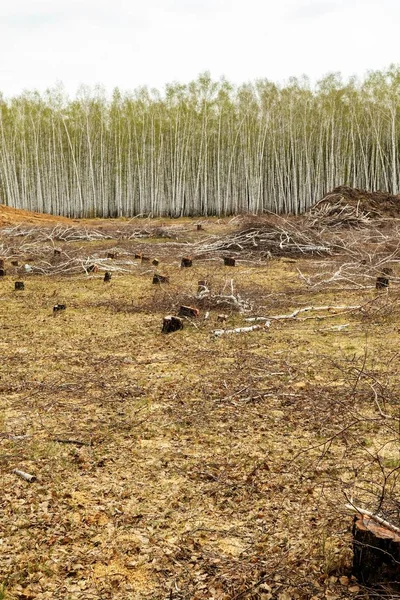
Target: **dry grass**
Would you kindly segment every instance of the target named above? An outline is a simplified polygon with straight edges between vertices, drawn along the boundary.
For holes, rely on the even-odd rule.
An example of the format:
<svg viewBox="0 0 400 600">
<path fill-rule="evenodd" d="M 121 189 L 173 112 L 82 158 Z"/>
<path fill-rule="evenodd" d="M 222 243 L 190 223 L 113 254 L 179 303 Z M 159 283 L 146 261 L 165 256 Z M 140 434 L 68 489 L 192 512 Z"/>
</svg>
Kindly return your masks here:
<svg viewBox="0 0 400 600">
<path fill-rule="evenodd" d="M 380 400 L 386 412 L 397 412 L 399 301 L 398 284 L 378 296 L 370 286 L 352 290 L 337 284 L 315 288 L 304 281 L 321 271 L 321 259 L 273 260 L 227 268 L 216 258 L 195 261 L 194 268 L 179 269 L 180 251 L 171 251 L 166 240 L 157 239 L 158 271 L 171 276 L 170 286 L 152 286 L 153 267 L 137 263 L 129 274 L 115 274 L 110 285 L 104 284 L 101 275 L 63 277 L 25 276 L 25 292 L 13 291 L 14 273 L 0 280 L 1 351 L 0 376 L 0 467 L 2 472 L 0 559 L 0 596 L 10 599 L 216 599 L 299 599 L 368 597 L 351 578 L 351 518 L 344 509 L 345 493 L 353 492 L 371 507 L 379 491 L 382 473 L 371 457 L 380 452 L 390 470 L 399 458 L 397 442 L 382 447 L 392 434 L 389 425 L 380 418 L 367 382 L 380 381 Z M 323 311 L 318 319 L 276 321 L 269 329 L 215 339 L 217 310 L 206 321 L 186 322 L 184 330 L 170 335 L 161 335 L 162 317 L 185 301 L 194 301 L 198 280 L 207 278 L 220 291 L 233 279 L 236 291 L 252 302 L 256 315 L 282 314 L 307 305 L 365 305 L 363 310 L 335 316 Z M 103 253 L 117 244 L 114 240 L 90 245 L 91 254 Z M 29 484 L 15 476 L 14 467 L 36 475 L 37 482 Z M 224 327 L 244 325 L 243 315 L 231 312 Z M 122 242 L 124 250 L 132 252 L 144 243 L 151 253 L 151 242 Z M 53 318 L 52 305 L 66 302 L 67 310 Z M 185 224 L 181 244 L 193 239 L 193 231 Z M 80 441 L 86 445 L 59 443 L 57 439 Z M 349 326 L 339 331 L 331 328 L 340 324 Z M 213 232 L 225 226 L 213 222 Z"/>
</svg>

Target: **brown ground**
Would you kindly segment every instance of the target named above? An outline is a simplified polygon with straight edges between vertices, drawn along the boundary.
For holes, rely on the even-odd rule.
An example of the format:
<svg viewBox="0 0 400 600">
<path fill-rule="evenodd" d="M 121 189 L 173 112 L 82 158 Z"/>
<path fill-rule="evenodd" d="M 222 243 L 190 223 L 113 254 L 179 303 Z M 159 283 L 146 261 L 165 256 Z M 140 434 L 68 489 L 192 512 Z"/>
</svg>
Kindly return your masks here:
<svg viewBox="0 0 400 600">
<path fill-rule="evenodd" d="M 225 268 L 219 254 L 199 255 L 192 268 L 181 270 L 178 263 L 196 237 L 206 240 L 211 231 L 216 237 L 243 227 L 240 221 L 204 223 L 204 231 L 198 233 L 189 219 L 136 238 L 121 237 L 121 222 L 107 223 L 115 238 L 98 240 L 55 241 L 64 254 L 55 260 L 46 222 L 28 237 L 0 233 L 0 243 L 6 260 L 7 276 L 0 279 L 0 314 L 2 333 L 0 344 L 0 469 L 3 487 L 0 497 L 0 597 L 9 600 L 47 599 L 258 600 L 331 600 L 368 597 L 362 586 L 351 577 L 352 546 L 351 533 L 352 517 L 344 507 L 348 497 L 373 510 L 385 482 L 388 501 L 398 492 L 396 480 L 400 459 L 397 421 L 399 374 L 400 287 L 396 272 L 398 257 L 396 230 L 345 232 L 352 253 L 323 256 L 260 259 L 253 253 L 238 253 L 238 267 Z M 227 322 L 217 322 L 221 307 L 211 305 L 209 320 L 200 302 L 200 319 L 185 322 L 184 330 L 167 336 L 160 333 L 163 315 L 175 312 L 183 299 L 194 304 L 199 279 L 207 279 L 218 292 L 230 293 L 232 279 L 235 293 L 253 304 L 252 315 L 280 315 L 307 306 L 362 306 L 358 309 L 310 311 L 245 334 L 215 337 L 213 330 L 247 325 L 243 315 L 225 308 Z M 101 271 L 87 276 L 77 261 L 70 275 L 55 270 L 63 255 L 97 262 Z M 157 270 L 170 276 L 170 286 L 152 285 L 153 266 L 133 258 L 142 251 L 161 260 Z M 385 255 L 394 271 L 389 292 L 376 293 L 374 282 Z M 12 471 L 17 468 L 35 475 L 38 479 L 29 485 Z M 52 306 L 65 302 L 67 309 L 53 318 Z M 111 284 L 103 284 L 103 271 L 114 268 Z M 14 280 L 25 280 L 25 292 L 14 292 Z M 115 260 L 105 258 L 117 246 L 120 256 Z M 28 260 L 33 272 L 23 270 Z M 34 274 L 35 265 L 45 274 Z"/>
</svg>

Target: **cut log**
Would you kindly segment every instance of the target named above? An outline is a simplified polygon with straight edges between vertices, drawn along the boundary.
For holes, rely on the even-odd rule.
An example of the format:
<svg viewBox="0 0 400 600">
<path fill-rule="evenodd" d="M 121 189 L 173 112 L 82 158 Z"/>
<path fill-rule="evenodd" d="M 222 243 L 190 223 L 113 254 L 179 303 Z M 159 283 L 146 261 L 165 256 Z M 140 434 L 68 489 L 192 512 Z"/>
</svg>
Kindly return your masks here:
<svg viewBox="0 0 400 600">
<path fill-rule="evenodd" d="M 192 265 L 193 261 L 191 257 L 183 257 L 181 261 L 181 268 L 185 268 L 192 267 Z"/>
<path fill-rule="evenodd" d="M 153 259 L 152 263 L 154 266 L 158 266 L 159 262 L 159 260 L 155 258 L 156 259 Z"/>
<path fill-rule="evenodd" d="M 33 475 L 18 469 L 14 469 L 13 472 L 13 473 L 17 475 L 21 478 L 30 483 L 32 483 L 36 481 L 36 476 Z"/>
<path fill-rule="evenodd" d="M 389 287 L 389 278 L 387 277 L 377 277 L 376 282 L 376 289 L 384 289 Z"/>
<path fill-rule="evenodd" d="M 196 308 L 188 306 L 182 305 L 179 310 L 178 315 L 181 316 L 193 318 L 197 318 L 199 315 L 199 310 Z"/>
<path fill-rule="evenodd" d="M 6 276 L 6 270 L 2 268 L 0 268 L 0 277 L 2 277 Z"/>
<path fill-rule="evenodd" d="M 169 333 L 177 331 L 183 329 L 183 322 L 181 318 L 174 316 L 169 315 L 169 316 L 164 317 L 162 331 L 162 333 Z"/>
<path fill-rule="evenodd" d="M 353 573 L 361 583 L 369 585 L 380 585 L 400 591 L 400 534 L 379 523 L 373 518 L 367 515 L 361 514 L 354 515 L 353 530 L 353 549 L 354 553 L 353 564 Z"/>
<path fill-rule="evenodd" d="M 154 284 L 169 283 L 169 277 L 154 273 L 152 283 Z"/>
<path fill-rule="evenodd" d="M 24 290 L 24 282 L 18 281 L 16 281 L 15 284 L 15 290 Z"/>
<path fill-rule="evenodd" d="M 103 281 L 106 282 L 110 282 L 111 280 L 112 274 L 109 272 L 105 272 L 104 279 Z"/>
<path fill-rule="evenodd" d="M 231 257 L 224 257 L 224 264 L 225 266 L 229 266 L 234 267 L 235 265 L 235 258 Z"/>
</svg>

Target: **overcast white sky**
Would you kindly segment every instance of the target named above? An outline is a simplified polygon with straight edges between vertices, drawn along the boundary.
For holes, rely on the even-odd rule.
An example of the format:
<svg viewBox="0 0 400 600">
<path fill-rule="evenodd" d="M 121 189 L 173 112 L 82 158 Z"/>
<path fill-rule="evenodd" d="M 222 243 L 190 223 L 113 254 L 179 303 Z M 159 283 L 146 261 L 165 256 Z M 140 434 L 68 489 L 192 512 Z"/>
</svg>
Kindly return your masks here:
<svg viewBox="0 0 400 600">
<path fill-rule="evenodd" d="M 354 74 L 363 76 L 367 70 L 384 68 L 393 62 L 400 63 L 400 46 L 398 29 L 400 22 L 400 0 L 0 0 L 0 90 L 7 97 L 28 89 L 43 90 L 61 81 L 72 96 L 81 84 L 94 85 L 100 83 L 110 92 L 116 85 L 125 91 L 144 85 L 162 90 L 165 83 L 174 81 L 185 82 L 195 79 L 200 72 L 209 70 L 215 79 L 223 75 L 236 84 L 263 77 L 281 83 L 291 76 L 307 75 L 314 81 L 331 71 L 341 71 L 345 77 Z"/>
</svg>

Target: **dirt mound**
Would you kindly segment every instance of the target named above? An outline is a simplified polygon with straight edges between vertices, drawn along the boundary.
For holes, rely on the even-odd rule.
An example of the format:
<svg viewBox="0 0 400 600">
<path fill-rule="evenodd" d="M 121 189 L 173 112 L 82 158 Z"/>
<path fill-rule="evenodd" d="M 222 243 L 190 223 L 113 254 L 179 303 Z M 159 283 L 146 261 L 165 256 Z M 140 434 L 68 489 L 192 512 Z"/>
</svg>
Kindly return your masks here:
<svg viewBox="0 0 400 600">
<path fill-rule="evenodd" d="M 23 223 L 30 223 L 36 225 L 47 225 L 53 223 L 73 223 L 69 218 L 40 213 L 27 211 L 25 210 L 13 208 L 0 204 L 0 227 L 8 225 Z"/>
<path fill-rule="evenodd" d="M 327 194 L 314 206 L 319 208 L 326 204 L 342 206 L 346 205 L 354 207 L 361 213 L 367 214 L 371 217 L 389 217 L 400 218 L 400 195 L 392 195 L 387 192 L 379 191 L 373 192 L 345 186 L 339 186 Z"/>
</svg>

